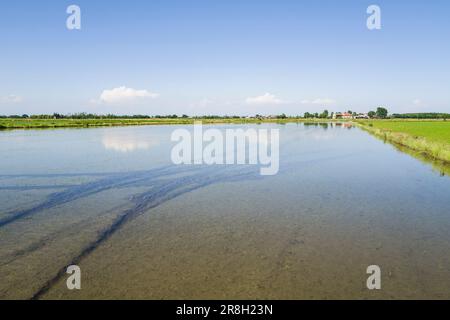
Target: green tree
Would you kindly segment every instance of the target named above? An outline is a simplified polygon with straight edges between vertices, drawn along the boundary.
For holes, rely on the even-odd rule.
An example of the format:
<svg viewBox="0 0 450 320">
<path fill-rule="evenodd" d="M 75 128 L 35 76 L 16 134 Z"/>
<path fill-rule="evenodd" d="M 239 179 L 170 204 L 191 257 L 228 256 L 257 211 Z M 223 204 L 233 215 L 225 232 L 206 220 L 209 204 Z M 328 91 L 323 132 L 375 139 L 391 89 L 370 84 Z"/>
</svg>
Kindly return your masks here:
<svg viewBox="0 0 450 320">
<path fill-rule="evenodd" d="M 374 111 L 370 111 L 369 110 L 368 115 L 370 118 L 374 118 L 376 114 L 376 112 Z"/>
<path fill-rule="evenodd" d="M 386 118 L 388 115 L 388 110 L 386 108 L 382 107 L 378 107 L 376 113 L 377 117 L 382 118 Z"/>
<path fill-rule="evenodd" d="M 323 113 L 318 117 L 323 118 L 328 118 L 329 112 L 328 110 L 324 110 Z"/>
</svg>

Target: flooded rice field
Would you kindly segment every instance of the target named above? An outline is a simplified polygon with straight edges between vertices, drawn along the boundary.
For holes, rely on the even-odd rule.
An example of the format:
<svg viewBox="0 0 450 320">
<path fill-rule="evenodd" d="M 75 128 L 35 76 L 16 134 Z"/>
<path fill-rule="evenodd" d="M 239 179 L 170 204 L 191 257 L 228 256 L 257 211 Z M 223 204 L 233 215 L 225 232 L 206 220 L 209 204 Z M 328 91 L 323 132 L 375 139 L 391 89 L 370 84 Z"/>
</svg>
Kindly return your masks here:
<svg viewBox="0 0 450 320">
<path fill-rule="evenodd" d="M 360 129 L 340 124 L 264 124 L 260 125 L 215 125 L 220 131 L 230 127 L 251 128 L 278 128 L 280 133 L 280 161 L 278 175 L 260 176 L 259 167 L 254 165 L 173 165 L 170 156 L 174 143 L 169 139 L 173 130 L 190 126 L 154 126 L 111 128 L 11 131 L 0 131 L 0 299 L 337 299 L 450 298 L 450 187 L 449 168 L 410 154 L 375 138 Z M 382 290 L 368 290 L 366 268 L 371 265 L 379 265 L 382 273 Z M 81 290 L 67 290 L 66 267 L 77 264 L 81 270 Z"/>
</svg>

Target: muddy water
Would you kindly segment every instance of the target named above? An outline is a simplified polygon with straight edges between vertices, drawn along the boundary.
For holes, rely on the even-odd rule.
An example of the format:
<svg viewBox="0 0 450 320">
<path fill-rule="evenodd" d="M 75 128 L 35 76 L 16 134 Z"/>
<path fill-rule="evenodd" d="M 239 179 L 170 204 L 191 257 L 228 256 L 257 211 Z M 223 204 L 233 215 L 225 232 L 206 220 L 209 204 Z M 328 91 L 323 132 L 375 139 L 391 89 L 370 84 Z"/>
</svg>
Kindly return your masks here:
<svg viewBox="0 0 450 320">
<path fill-rule="evenodd" d="M 258 166 L 173 166 L 170 160 L 170 133 L 178 127 L 171 126 L 0 132 L 0 299 L 76 299 L 134 298 L 155 299 L 273 299 L 348 298 L 363 299 L 394 298 L 450 298 L 450 180 L 447 168 L 418 159 L 376 139 L 359 129 L 333 125 L 275 124 L 245 127 L 280 128 L 280 172 L 274 176 L 260 176 Z M 366 287 L 366 267 L 376 264 L 382 269 L 382 290 L 370 292 Z M 67 290 L 65 268 L 69 264 L 79 265 L 82 271 L 82 290 Z M 231 126 L 215 126 L 222 130 Z"/>
</svg>

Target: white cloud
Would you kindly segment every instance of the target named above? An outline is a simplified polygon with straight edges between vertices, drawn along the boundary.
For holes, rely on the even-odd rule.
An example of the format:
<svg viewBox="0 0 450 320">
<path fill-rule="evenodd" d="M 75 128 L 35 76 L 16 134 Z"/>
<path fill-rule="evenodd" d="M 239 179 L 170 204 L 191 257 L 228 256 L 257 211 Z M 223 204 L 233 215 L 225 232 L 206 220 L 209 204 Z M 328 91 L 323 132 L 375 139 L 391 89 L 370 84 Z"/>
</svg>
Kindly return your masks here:
<svg viewBox="0 0 450 320">
<path fill-rule="evenodd" d="M 412 101 L 413 105 L 417 106 L 421 106 L 422 105 L 422 101 L 420 99 L 416 99 Z"/>
<path fill-rule="evenodd" d="M 265 93 L 264 95 L 255 97 L 250 97 L 245 100 L 246 104 L 253 105 L 277 105 L 287 103 L 287 101 L 284 101 L 278 98 L 274 95 L 269 93 Z"/>
<path fill-rule="evenodd" d="M 23 98 L 20 96 L 14 95 L 10 95 L 8 96 L 0 96 L 0 102 L 5 103 L 19 103 L 23 101 Z"/>
<path fill-rule="evenodd" d="M 120 87 L 114 88 L 109 90 L 105 90 L 101 93 L 99 101 L 90 101 L 93 102 L 99 102 L 103 103 L 110 104 L 124 103 L 140 99 L 149 98 L 153 99 L 158 97 L 160 94 L 150 92 L 146 90 L 139 90 L 125 87 L 124 85 Z"/>
<path fill-rule="evenodd" d="M 316 98 L 318 99 L 310 100 L 303 100 L 302 99 L 301 104 L 320 105 L 324 105 L 323 106 L 327 105 L 331 105 L 336 103 L 336 101 L 332 99 L 326 98 Z"/>
</svg>

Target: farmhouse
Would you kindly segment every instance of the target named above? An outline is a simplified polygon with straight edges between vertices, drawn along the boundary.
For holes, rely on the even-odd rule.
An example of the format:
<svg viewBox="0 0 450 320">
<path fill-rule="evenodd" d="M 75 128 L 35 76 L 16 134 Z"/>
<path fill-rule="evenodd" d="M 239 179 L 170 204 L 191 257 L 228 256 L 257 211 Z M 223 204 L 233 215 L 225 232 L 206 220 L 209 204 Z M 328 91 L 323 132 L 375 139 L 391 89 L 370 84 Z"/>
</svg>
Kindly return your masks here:
<svg viewBox="0 0 450 320">
<path fill-rule="evenodd" d="M 367 113 L 360 113 L 358 114 L 353 118 L 358 119 L 369 119 L 369 117 Z"/>
<path fill-rule="evenodd" d="M 352 114 L 347 112 L 341 113 L 342 112 L 338 112 L 333 115 L 333 119 L 352 119 L 353 117 L 353 115 Z"/>
</svg>

